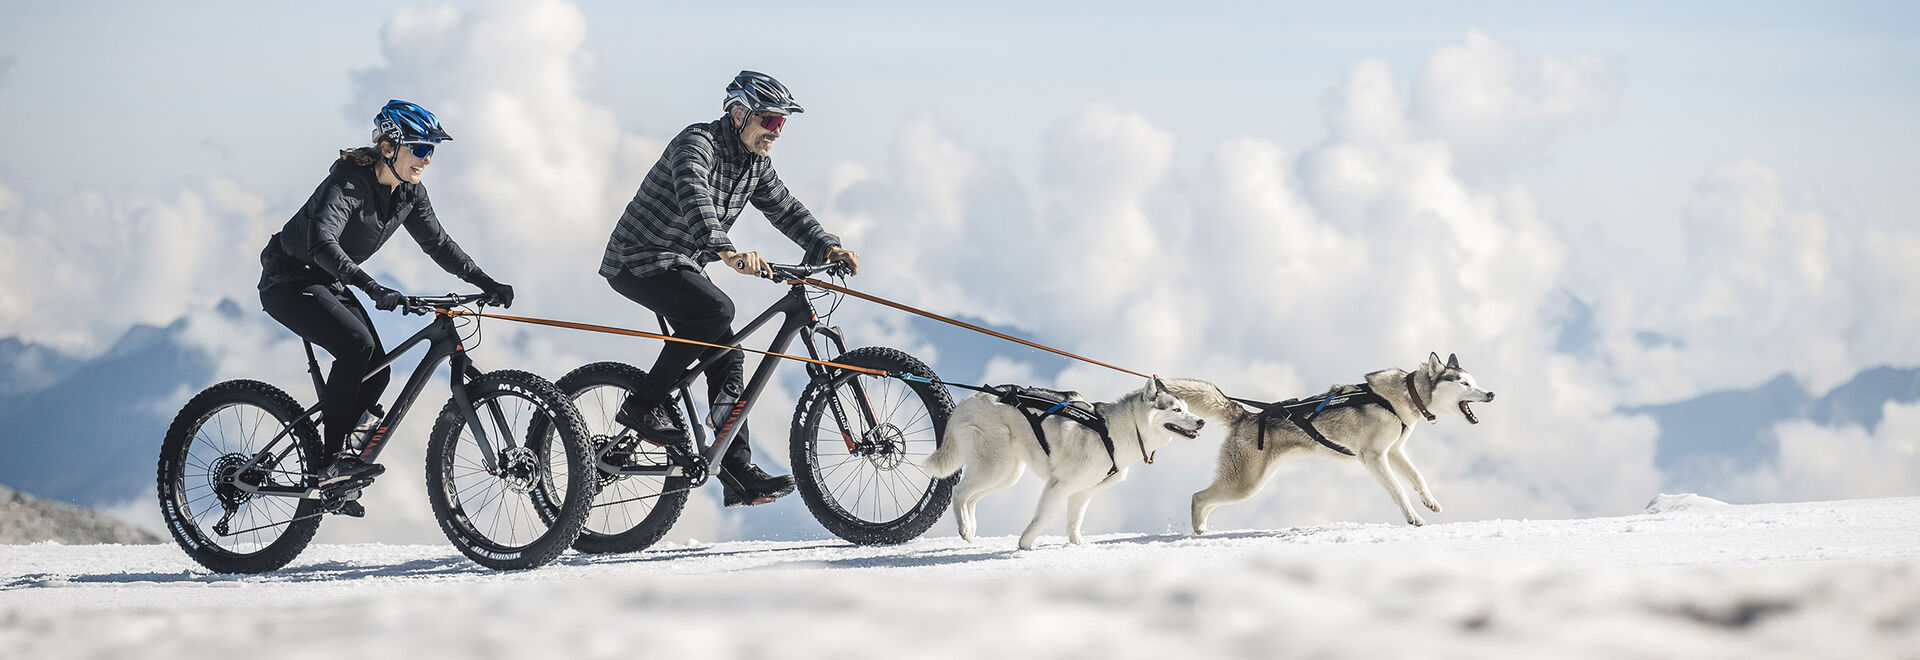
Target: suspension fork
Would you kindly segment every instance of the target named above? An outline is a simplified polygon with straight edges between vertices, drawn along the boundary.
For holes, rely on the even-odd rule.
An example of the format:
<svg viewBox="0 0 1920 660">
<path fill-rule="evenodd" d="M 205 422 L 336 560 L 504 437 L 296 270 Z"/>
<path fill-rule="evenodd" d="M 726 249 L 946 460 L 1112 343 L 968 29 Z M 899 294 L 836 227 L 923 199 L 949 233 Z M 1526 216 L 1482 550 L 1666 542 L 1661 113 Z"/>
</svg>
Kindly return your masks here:
<svg viewBox="0 0 1920 660">
<path fill-rule="evenodd" d="M 463 416 L 479 447 L 484 469 L 490 474 L 498 473 L 496 453 L 467 391 L 467 386 L 482 375 L 462 349 L 456 347 L 451 356 L 451 367 L 449 378 L 452 398 L 463 412 Z M 484 405 L 499 429 L 508 429 L 507 422 L 496 401 L 489 401 Z"/>
<path fill-rule="evenodd" d="M 847 372 L 836 375 L 827 367 L 809 363 L 808 370 L 815 377 L 832 377 L 828 382 L 828 403 L 849 454 L 860 455 L 860 448 L 851 431 L 854 427 L 850 422 L 846 411 L 838 396 L 832 395 L 842 382 L 850 384 L 855 393 L 856 404 L 865 424 L 864 428 L 871 429 L 877 425 L 877 417 L 857 373 Z M 837 328 L 816 326 L 802 328 L 803 337 L 811 358 L 823 359 L 813 340 L 814 335 L 826 336 L 832 343 L 837 355 L 845 355 L 846 349 L 843 337 Z"/>
</svg>

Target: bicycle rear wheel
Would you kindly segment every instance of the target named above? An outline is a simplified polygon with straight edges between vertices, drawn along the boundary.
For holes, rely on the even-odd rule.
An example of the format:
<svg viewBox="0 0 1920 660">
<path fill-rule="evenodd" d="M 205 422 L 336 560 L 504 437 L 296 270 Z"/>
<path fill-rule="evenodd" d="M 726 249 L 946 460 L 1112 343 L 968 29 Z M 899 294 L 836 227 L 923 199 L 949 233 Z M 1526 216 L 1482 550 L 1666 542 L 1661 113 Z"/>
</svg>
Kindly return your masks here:
<svg viewBox="0 0 1920 660">
<path fill-rule="evenodd" d="M 954 405 L 944 387 L 830 369 L 831 374 L 815 378 L 804 391 L 793 421 L 790 451 L 797 486 L 810 511 L 828 531 L 845 540 L 861 545 L 902 543 L 922 535 L 945 511 L 956 478 L 935 479 L 921 465 L 939 445 Z M 935 378 L 933 371 L 907 353 L 888 348 L 865 346 L 833 359 L 838 363 Z M 835 401 L 845 417 L 845 429 L 833 411 Z M 871 421 L 863 410 L 871 410 Z"/>
<path fill-rule="evenodd" d="M 467 384 L 466 390 L 488 442 L 483 448 L 462 409 L 451 399 L 438 418 L 428 445 L 427 466 L 428 491 L 433 510 L 445 534 L 463 554 L 485 567 L 504 570 L 532 568 L 550 562 L 572 544 L 583 526 L 595 487 L 584 425 L 571 402 L 547 381 L 527 372 L 507 370 L 486 373 Z M 535 491 L 564 494 L 557 509 L 543 516 Z M 486 453 L 492 453 L 493 468 L 488 470 Z"/>
<path fill-rule="evenodd" d="M 587 553 L 630 552 L 642 550 L 659 541 L 674 526 L 687 504 L 691 480 L 685 476 L 619 475 L 600 471 L 599 488 L 583 531 L 573 545 L 575 550 Z M 637 388 L 646 375 L 643 370 L 618 362 L 598 362 L 579 367 L 557 381 L 557 387 L 573 400 L 582 415 L 595 453 L 614 441 L 630 442 L 632 447 L 620 447 L 633 453 L 629 465 L 667 466 L 670 462 L 665 451 L 631 437 L 622 439 L 623 427 L 613 419 L 628 394 Z"/>
<path fill-rule="evenodd" d="M 322 464 L 319 435 L 294 399 L 276 387 L 259 381 L 237 380 L 219 383 L 194 396 L 176 416 L 165 436 L 157 467 L 157 491 L 161 513 L 173 538 L 192 559 L 212 571 L 223 573 L 261 573 L 284 567 L 309 544 L 320 523 L 320 501 L 251 494 L 233 485 L 235 480 L 257 486 L 312 486 L 310 474 Z M 286 450 L 273 459 L 243 470 L 254 456 L 291 424 L 291 438 L 283 438 L 278 446 Z"/>
</svg>

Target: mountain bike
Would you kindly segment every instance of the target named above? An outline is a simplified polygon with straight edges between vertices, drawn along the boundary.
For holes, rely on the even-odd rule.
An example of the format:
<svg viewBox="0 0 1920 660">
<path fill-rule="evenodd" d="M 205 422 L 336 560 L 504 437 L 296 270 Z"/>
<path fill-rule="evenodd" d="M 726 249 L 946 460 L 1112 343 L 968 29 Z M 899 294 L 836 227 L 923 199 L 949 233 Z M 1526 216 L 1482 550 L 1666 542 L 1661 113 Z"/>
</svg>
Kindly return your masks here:
<svg viewBox="0 0 1920 660">
<path fill-rule="evenodd" d="M 920 536 L 944 513 L 956 478 L 935 479 L 920 466 L 939 445 L 954 404 L 944 387 L 810 362 L 805 364 L 810 381 L 799 398 L 791 426 L 789 452 L 798 490 L 811 513 L 830 533 L 856 544 L 898 544 Z M 746 414 L 758 401 L 781 357 L 763 356 L 738 400 L 710 409 L 711 442 L 688 386 L 729 349 L 711 348 L 671 387 L 693 433 L 695 453 L 687 455 L 643 442 L 636 432 L 613 421 L 618 408 L 646 375 L 642 369 L 616 362 L 591 363 L 566 374 L 556 385 L 579 406 L 590 435 L 600 488 L 584 531 L 573 546 L 581 552 L 622 552 L 642 550 L 661 539 L 681 515 L 691 491 L 704 484 L 737 435 Z M 822 321 L 801 278 L 835 270 L 837 265 L 807 266 L 770 264 L 772 280 L 789 284 L 790 291 L 733 335 L 713 343 L 735 347 L 778 315 L 783 319 L 767 353 L 781 353 L 798 336 L 810 360 L 937 380 L 932 370 L 912 356 L 891 348 L 869 347 L 847 350 L 840 330 Z M 666 320 L 660 319 L 662 335 L 668 331 Z M 608 460 L 609 455 L 628 457 L 618 462 Z"/>
<path fill-rule="evenodd" d="M 586 429 L 570 399 L 538 375 L 516 370 L 482 372 L 473 365 L 453 311 L 485 299 L 484 295 L 453 295 L 405 298 L 402 313 L 432 315 L 431 323 L 384 356 L 368 373 L 376 374 L 418 345 L 427 344 L 426 354 L 387 412 L 363 437 L 350 439 L 364 461 L 373 463 L 441 363 L 451 361 L 451 397 L 439 414 L 428 441 L 426 476 L 431 507 L 444 533 L 463 554 L 485 567 L 505 570 L 537 567 L 551 561 L 573 543 L 585 522 L 595 485 Z M 275 386 L 253 379 L 219 383 L 195 395 L 175 417 L 166 435 L 158 463 L 158 498 L 166 524 L 177 543 L 198 563 L 218 573 L 260 573 L 284 567 L 309 544 L 325 514 L 338 511 L 372 481 L 361 480 L 318 486 L 326 462 L 317 428 L 322 403 L 303 409 L 293 398 Z M 311 343 L 304 344 L 316 393 L 326 391 Z M 536 514 L 529 493 L 539 490 L 543 509 Z"/>
</svg>

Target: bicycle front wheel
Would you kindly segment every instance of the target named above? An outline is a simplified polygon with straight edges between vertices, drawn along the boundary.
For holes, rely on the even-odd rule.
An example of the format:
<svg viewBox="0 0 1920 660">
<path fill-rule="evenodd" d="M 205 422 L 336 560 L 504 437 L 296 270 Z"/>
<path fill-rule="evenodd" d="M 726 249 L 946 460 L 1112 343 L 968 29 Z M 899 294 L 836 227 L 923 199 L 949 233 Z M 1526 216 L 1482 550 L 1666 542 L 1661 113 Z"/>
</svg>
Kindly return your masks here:
<svg viewBox="0 0 1920 660">
<path fill-rule="evenodd" d="M 162 516 L 171 535 L 193 560 L 213 571 L 223 573 L 258 573 L 280 569 L 298 555 L 315 536 L 322 510 L 320 501 L 251 494 L 237 485 L 311 487 L 309 474 L 318 468 L 322 451 L 317 432 L 290 395 L 269 384 L 251 380 L 221 382 L 196 395 L 176 416 L 165 437 L 158 463 L 157 490 Z M 283 437 L 268 459 L 256 463 L 252 459 L 291 425 L 290 437 Z"/>
<path fill-rule="evenodd" d="M 502 570 L 533 568 L 550 562 L 574 542 L 583 525 L 596 489 L 584 425 L 572 403 L 546 380 L 526 372 L 506 370 L 487 373 L 467 384 L 466 390 L 478 419 L 470 421 L 456 401 L 449 401 L 438 418 L 428 446 L 427 481 L 433 512 L 447 536 L 462 553 L 481 565 Z M 564 493 L 557 510 L 543 513 L 537 493 Z M 472 421 L 484 431 L 485 443 L 473 433 Z"/>
<path fill-rule="evenodd" d="M 845 540 L 863 545 L 904 543 L 922 534 L 944 514 L 955 478 L 935 479 L 923 467 L 928 456 L 939 446 L 954 405 L 944 387 L 830 369 L 830 374 L 816 377 L 804 391 L 793 422 L 790 452 L 798 489 L 811 512 L 828 531 Z M 856 349 L 833 360 L 839 363 L 934 378 L 933 371 L 911 355 L 891 348 L 867 347 Z"/>
</svg>

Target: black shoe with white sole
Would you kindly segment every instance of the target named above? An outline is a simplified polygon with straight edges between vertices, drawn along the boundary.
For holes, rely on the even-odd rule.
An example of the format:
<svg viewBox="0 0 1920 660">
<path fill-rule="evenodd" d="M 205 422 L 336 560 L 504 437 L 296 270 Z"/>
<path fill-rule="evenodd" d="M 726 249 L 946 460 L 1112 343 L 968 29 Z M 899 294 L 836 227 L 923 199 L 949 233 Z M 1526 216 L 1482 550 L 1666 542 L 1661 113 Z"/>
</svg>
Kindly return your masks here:
<svg viewBox="0 0 1920 660">
<path fill-rule="evenodd" d="M 790 475 L 773 476 L 766 473 L 756 465 L 750 464 L 743 468 L 722 470 L 719 476 L 723 484 L 725 507 L 755 506 L 769 503 L 794 491 L 795 483 Z"/>
</svg>

